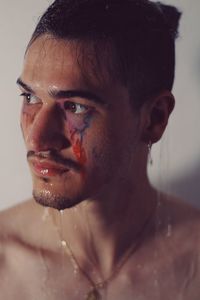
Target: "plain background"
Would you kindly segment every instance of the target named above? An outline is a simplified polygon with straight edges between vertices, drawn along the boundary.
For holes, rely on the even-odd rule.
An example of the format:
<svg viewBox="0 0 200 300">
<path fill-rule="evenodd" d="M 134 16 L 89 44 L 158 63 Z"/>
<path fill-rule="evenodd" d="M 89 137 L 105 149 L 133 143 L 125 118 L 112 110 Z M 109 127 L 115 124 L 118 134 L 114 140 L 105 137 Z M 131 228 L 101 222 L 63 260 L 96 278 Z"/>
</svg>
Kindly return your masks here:
<svg viewBox="0 0 200 300">
<path fill-rule="evenodd" d="M 168 192 L 175 194 L 200 207 L 200 116 L 200 35 L 199 31 L 200 5 L 200 0 L 170 0 L 161 2 L 176 5 L 183 13 L 180 25 L 180 36 L 177 42 L 177 52 L 176 75 L 175 83 L 173 91 L 176 99 L 176 107 L 170 120 L 168 129 L 164 137 L 161 142 L 153 147 L 153 166 L 149 168 L 150 178 L 153 183 Z M 1 0 L 0 19 L 0 32 L 1 50 L 0 61 L 1 83 L 0 136 L 1 145 L 0 160 L 0 209 L 6 208 L 22 201 L 31 196 L 31 180 L 26 162 L 26 153 L 21 135 L 19 121 L 21 102 L 18 90 L 15 83 L 17 78 L 20 74 L 23 60 L 24 51 L 28 41 L 40 15 L 51 2 L 46 0 Z"/>
</svg>

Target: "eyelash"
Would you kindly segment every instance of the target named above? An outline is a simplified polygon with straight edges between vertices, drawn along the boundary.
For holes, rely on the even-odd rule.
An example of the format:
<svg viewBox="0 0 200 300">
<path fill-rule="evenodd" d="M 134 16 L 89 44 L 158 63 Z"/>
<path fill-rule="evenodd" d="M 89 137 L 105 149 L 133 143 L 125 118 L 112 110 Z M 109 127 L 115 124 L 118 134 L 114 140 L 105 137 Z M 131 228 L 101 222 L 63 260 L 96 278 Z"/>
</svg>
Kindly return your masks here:
<svg viewBox="0 0 200 300">
<path fill-rule="evenodd" d="M 74 102 L 70 101 L 65 101 L 63 104 L 63 108 L 66 112 L 67 110 L 70 111 L 72 113 L 79 115 L 83 114 L 87 112 L 92 109 L 89 106 Z M 38 103 L 37 99 L 38 98 L 30 93 L 29 93 L 24 92 L 19 95 L 22 97 L 23 97 L 27 105 L 31 105 L 36 104 Z M 31 103 L 31 98 L 34 98 L 34 96 L 36 101 L 33 103 Z M 79 112 L 76 112 L 74 111 L 78 109 L 79 109 Z M 81 111 L 80 113 L 80 110 L 84 110 L 85 111 Z"/>
<path fill-rule="evenodd" d="M 38 98 L 30 93 L 28 93 L 24 92 L 20 94 L 21 98 L 22 96 L 28 105 L 29 105 L 37 103 L 38 102 L 30 103 L 31 102 L 31 98 L 34 98 L 34 96 L 36 100 Z"/>
</svg>

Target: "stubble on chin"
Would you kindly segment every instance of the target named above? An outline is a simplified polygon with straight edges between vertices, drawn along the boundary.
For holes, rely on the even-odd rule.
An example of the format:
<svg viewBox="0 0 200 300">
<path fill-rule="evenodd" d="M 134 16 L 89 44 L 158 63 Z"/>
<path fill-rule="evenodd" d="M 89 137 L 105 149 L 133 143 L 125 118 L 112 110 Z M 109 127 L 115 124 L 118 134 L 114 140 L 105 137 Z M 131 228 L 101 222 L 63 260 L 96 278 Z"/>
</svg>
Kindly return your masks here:
<svg viewBox="0 0 200 300">
<path fill-rule="evenodd" d="M 74 199 L 62 195 L 54 194 L 49 191 L 44 189 L 45 190 L 39 191 L 33 190 L 33 197 L 37 203 L 38 203 L 43 206 L 48 207 L 50 207 L 58 210 L 62 210 L 76 206 L 77 204 L 81 202 L 81 200 L 78 196 Z"/>
</svg>

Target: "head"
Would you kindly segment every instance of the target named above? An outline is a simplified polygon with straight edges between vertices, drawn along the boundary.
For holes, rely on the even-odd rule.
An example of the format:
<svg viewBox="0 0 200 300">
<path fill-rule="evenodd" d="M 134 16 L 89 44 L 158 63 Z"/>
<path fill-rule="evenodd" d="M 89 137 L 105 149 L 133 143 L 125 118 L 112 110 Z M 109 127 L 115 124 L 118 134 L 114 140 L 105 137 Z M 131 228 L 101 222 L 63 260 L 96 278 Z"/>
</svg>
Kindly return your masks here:
<svg viewBox="0 0 200 300">
<path fill-rule="evenodd" d="M 33 34 L 26 51 L 23 71 L 19 82 L 24 98 L 21 122 L 33 179 L 34 196 L 40 203 L 60 209 L 72 206 L 88 198 L 94 199 L 111 189 L 116 187 L 124 178 L 138 184 L 138 169 L 145 177 L 147 156 L 147 145 L 160 139 L 168 122 L 168 118 L 174 106 L 174 99 L 171 93 L 174 77 L 175 55 L 175 41 L 180 14 L 175 8 L 146 0 L 125 0 L 121 1 L 95 0 L 81 0 L 77 1 L 56 0 L 47 10 L 41 18 Z"/>
</svg>

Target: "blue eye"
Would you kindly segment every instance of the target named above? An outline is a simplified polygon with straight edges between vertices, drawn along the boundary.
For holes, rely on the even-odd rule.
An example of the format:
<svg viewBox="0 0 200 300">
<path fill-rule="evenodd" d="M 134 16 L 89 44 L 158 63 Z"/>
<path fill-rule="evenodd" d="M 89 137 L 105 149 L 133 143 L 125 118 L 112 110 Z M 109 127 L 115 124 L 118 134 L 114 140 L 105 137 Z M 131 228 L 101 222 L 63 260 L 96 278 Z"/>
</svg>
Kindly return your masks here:
<svg viewBox="0 0 200 300">
<path fill-rule="evenodd" d="M 25 92 L 19 95 L 22 96 L 27 104 L 35 104 L 39 102 L 39 99 L 35 96 L 30 93 L 27 93 Z"/>
<path fill-rule="evenodd" d="M 71 112 L 75 114 L 82 114 L 88 111 L 89 108 L 87 106 L 77 103 L 69 101 L 66 101 L 64 104 L 64 109 Z"/>
</svg>

